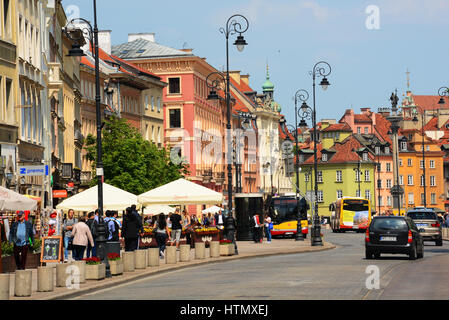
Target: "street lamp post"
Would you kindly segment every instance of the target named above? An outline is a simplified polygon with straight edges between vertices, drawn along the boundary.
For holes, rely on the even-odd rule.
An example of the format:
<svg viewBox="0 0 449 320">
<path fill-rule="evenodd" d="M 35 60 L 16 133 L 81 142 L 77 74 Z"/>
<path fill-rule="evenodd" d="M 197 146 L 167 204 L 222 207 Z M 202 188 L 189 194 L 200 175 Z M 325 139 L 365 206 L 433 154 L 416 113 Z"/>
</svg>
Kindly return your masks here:
<svg viewBox="0 0 449 320">
<path fill-rule="evenodd" d="M 311 232 L 311 246 L 322 246 L 323 244 L 321 236 L 321 230 L 318 212 L 318 195 L 317 162 L 317 141 L 316 114 L 316 89 L 315 91 L 316 83 L 316 77 L 322 77 L 320 84 L 323 90 L 327 90 L 327 89 L 330 84 L 326 78 L 331 72 L 331 67 L 327 62 L 321 61 L 316 63 L 310 73 L 312 77 L 313 81 L 313 114 L 312 118 L 313 124 L 313 131 L 314 153 L 314 177 L 315 181 L 314 192 L 315 194 L 314 205 L 313 224 Z"/>
<path fill-rule="evenodd" d="M 242 15 L 237 14 L 232 16 L 227 20 L 225 28 L 220 28 L 220 32 L 224 34 L 226 39 L 226 62 L 225 95 L 227 111 L 227 123 L 226 127 L 227 131 L 227 143 L 228 155 L 227 160 L 228 182 L 228 209 L 229 213 L 227 219 L 227 225 L 235 225 L 235 221 L 233 217 L 232 210 L 232 151 L 231 117 L 230 88 L 229 61 L 229 36 L 238 33 L 237 38 L 234 43 L 240 53 L 247 44 L 242 34 L 248 30 L 249 24 L 248 20 Z M 231 240 L 235 243 L 236 254 L 238 254 L 236 241 L 235 240 L 234 234 L 230 234 Z M 215 99 L 219 97 L 217 96 L 216 91 L 214 96 L 209 95 L 208 99 Z M 218 84 L 215 80 L 215 86 L 212 88 L 218 88 Z M 220 73 L 215 72 L 214 74 L 219 74 L 223 77 Z"/>
<path fill-rule="evenodd" d="M 425 154 L 424 146 L 425 142 L 424 130 L 425 120 L 425 111 L 419 106 L 414 106 L 414 116 L 412 120 L 415 124 L 419 121 L 417 117 L 417 110 L 415 109 L 419 109 L 421 113 L 421 125 L 422 145 L 422 156 L 423 168 L 422 166 L 423 172 L 423 189 L 424 197 L 423 201 L 424 207 L 427 207 L 426 186 L 426 175 Z"/>
<path fill-rule="evenodd" d="M 76 18 L 71 20 L 64 29 L 64 33 L 72 40 L 75 42 L 69 51 L 68 56 L 80 58 L 85 55 L 83 51 L 80 47 L 79 43 L 84 40 L 84 35 L 87 35 L 90 41 L 90 45 L 94 50 L 93 54 L 95 61 L 95 84 L 96 96 L 95 94 L 96 112 L 97 138 L 97 158 L 96 169 L 98 185 L 98 209 L 99 211 L 98 236 L 96 240 L 97 244 L 97 256 L 106 264 L 107 270 L 107 276 L 110 276 L 108 260 L 107 261 L 106 234 L 103 217 L 103 175 L 104 177 L 102 158 L 102 140 L 101 133 L 102 127 L 100 98 L 100 82 L 99 59 L 98 29 L 97 24 L 97 19 L 96 0 L 93 0 L 94 22 L 94 26 L 91 25 L 90 22 L 82 18 Z M 73 25 L 77 20 L 88 26 L 80 32 L 73 32 L 77 30 L 68 28 L 69 25 Z"/>
</svg>

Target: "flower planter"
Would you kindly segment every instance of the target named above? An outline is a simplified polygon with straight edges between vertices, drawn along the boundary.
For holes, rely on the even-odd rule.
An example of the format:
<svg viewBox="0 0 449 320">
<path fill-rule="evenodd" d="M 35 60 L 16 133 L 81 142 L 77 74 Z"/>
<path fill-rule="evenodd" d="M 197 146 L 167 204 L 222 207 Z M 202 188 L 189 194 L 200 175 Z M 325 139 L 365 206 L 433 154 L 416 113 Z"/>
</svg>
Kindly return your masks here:
<svg viewBox="0 0 449 320">
<path fill-rule="evenodd" d="M 119 275 L 123 274 L 124 267 L 123 262 L 120 258 L 119 260 L 109 260 L 110 269 L 111 275 Z"/>
<path fill-rule="evenodd" d="M 100 280 L 105 278 L 106 276 L 106 268 L 105 264 L 101 263 L 99 264 L 86 264 L 86 279 L 89 280 Z"/>
<path fill-rule="evenodd" d="M 219 245 L 220 249 L 220 256 L 225 256 L 234 255 L 235 253 L 235 249 L 234 244 L 221 244 Z"/>
<path fill-rule="evenodd" d="M 1 256 L 2 267 L 3 273 L 8 273 L 16 271 L 16 267 L 15 260 L 14 256 L 3 256 L 2 258 Z M 26 269 L 36 269 L 39 265 L 40 267 L 40 253 L 32 253 L 28 252 L 27 257 L 26 265 Z"/>
</svg>

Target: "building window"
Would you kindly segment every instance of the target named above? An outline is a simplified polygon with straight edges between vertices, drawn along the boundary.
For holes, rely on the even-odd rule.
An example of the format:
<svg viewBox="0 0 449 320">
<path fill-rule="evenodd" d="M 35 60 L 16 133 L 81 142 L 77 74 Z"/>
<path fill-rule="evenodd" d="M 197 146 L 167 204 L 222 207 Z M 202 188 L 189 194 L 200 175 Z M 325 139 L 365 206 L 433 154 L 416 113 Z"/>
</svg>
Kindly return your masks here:
<svg viewBox="0 0 449 320">
<path fill-rule="evenodd" d="M 387 196 L 387 206 L 392 206 L 392 196 Z"/>
<path fill-rule="evenodd" d="M 362 155 L 362 160 L 364 161 L 368 161 L 368 153 L 364 152 Z"/>
<path fill-rule="evenodd" d="M 307 172 L 305 175 L 305 182 L 309 182 L 309 175 Z"/>
<path fill-rule="evenodd" d="M 420 186 L 424 186 L 425 179 L 423 174 L 422 176 L 421 174 L 420 179 Z"/>
<path fill-rule="evenodd" d="M 151 111 L 154 111 L 154 96 L 151 96 Z"/>
<path fill-rule="evenodd" d="M 436 186 L 436 184 L 435 181 L 436 183 L 435 176 L 430 176 L 430 186 Z"/>
<path fill-rule="evenodd" d="M 317 182 L 322 183 L 323 181 L 322 171 L 317 171 Z"/>
<path fill-rule="evenodd" d="M 380 196 L 378 198 L 378 204 L 379 206 L 383 206 L 383 198 L 384 197 Z"/>
<path fill-rule="evenodd" d="M 424 204 L 425 201 L 423 200 L 425 200 L 424 195 L 424 193 L 421 193 L 421 204 Z"/>
<path fill-rule="evenodd" d="M 319 203 L 323 203 L 324 201 L 323 191 L 322 190 L 318 190 L 317 193 L 317 202 Z"/>
<path fill-rule="evenodd" d="M 149 103 L 148 99 L 148 95 L 145 95 L 145 101 L 144 99 L 145 106 L 145 110 L 148 110 L 148 101 Z"/>
<path fill-rule="evenodd" d="M 370 190 L 368 189 L 366 190 L 365 191 L 365 198 L 369 200 L 371 199 L 370 194 L 371 196 Z"/>
<path fill-rule="evenodd" d="M 405 141 L 401 141 L 401 150 L 406 151 L 407 151 L 407 142 Z"/>
<path fill-rule="evenodd" d="M 428 144 L 426 147 L 426 151 L 430 151 L 430 146 Z"/>
<path fill-rule="evenodd" d="M 177 78 L 168 78 L 169 82 L 169 94 L 179 94 L 180 92 L 180 79 L 179 77 Z"/>
<path fill-rule="evenodd" d="M 408 203 L 409 205 L 413 205 L 414 203 L 414 194 L 412 193 L 408 193 Z"/>
<path fill-rule="evenodd" d="M 412 160 L 413 159 L 409 158 L 407 160 L 407 164 L 410 168 L 412 165 Z"/>
<path fill-rule="evenodd" d="M 385 147 L 385 154 L 390 154 L 390 148 L 389 147 Z"/>
<path fill-rule="evenodd" d="M 434 205 L 436 204 L 436 194 L 435 193 L 431 193 L 431 204 Z"/>
<path fill-rule="evenodd" d="M 368 127 L 364 127 L 364 133 L 367 134 L 368 134 Z"/>
<path fill-rule="evenodd" d="M 413 175 L 408 175 L 407 178 L 408 185 L 413 185 Z"/>
<path fill-rule="evenodd" d="M 356 191 L 356 197 L 361 197 L 361 192 L 358 188 Z"/>
<path fill-rule="evenodd" d="M 170 128 L 180 128 L 181 126 L 181 110 L 179 109 L 170 109 L 169 113 L 170 115 Z"/>
<path fill-rule="evenodd" d="M 386 172 L 391 172 L 391 163 L 387 162 L 386 165 Z"/>
<path fill-rule="evenodd" d="M 361 128 L 359 127 L 357 127 L 357 134 L 361 134 Z"/>
<path fill-rule="evenodd" d="M 360 181 L 360 173 L 359 169 L 355 169 L 355 173 L 356 177 L 355 175 L 355 180 L 356 182 Z"/>
<path fill-rule="evenodd" d="M 325 153 L 323 153 L 322 156 L 322 161 L 325 162 L 328 160 L 328 155 Z"/>
<path fill-rule="evenodd" d="M 431 169 L 435 168 L 435 160 L 430 160 L 429 164 L 430 168 L 433 168 Z"/>
<path fill-rule="evenodd" d="M 160 97 L 157 97 L 157 112 L 160 112 L 161 108 L 161 101 Z"/>
<path fill-rule="evenodd" d="M 337 190 L 337 199 L 341 199 L 343 196 L 343 191 L 341 190 Z"/>
<path fill-rule="evenodd" d="M 341 170 L 337 170 L 336 173 L 336 181 L 338 182 L 342 182 L 342 172 Z"/>
<path fill-rule="evenodd" d="M 389 189 L 392 187 L 392 180 L 391 179 L 387 179 L 386 182 L 386 188 Z"/>
<path fill-rule="evenodd" d="M 369 170 L 365 170 L 365 181 L 370 181 L 370 171 Z"/>
<path fill-rule="evenodd" d="M 380 154 L 380 147 L 376 146 L 375 149 L 375 154 L 378 155 Z"/>
<path fill-rule="evenodd" d="M 403 186 L 401 185 L 405 184 L 403 182 L 403 175 L 400 175 L 399 178 L 399 185 Z"/>
</svg>

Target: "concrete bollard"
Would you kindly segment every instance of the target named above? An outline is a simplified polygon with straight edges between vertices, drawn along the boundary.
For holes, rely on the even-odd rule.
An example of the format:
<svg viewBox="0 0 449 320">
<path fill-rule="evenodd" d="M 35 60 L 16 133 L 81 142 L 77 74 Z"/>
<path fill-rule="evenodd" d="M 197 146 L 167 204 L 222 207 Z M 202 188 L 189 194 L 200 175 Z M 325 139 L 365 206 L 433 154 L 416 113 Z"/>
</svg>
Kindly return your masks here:
<svg viewBox="0 0 449 320">
<path fill-rule="evenodd" d="M 39 266 L 37 272 L 37 291 L 40 292 L 52 292 L 54 289 L 54 278 L 53 267 L 47 266 Z"/>
<path fill-rule="evenodd" d="M 191 249 L 189 244 L 184 244 L 186 245 L 180 245 L 180 261 L 182 262 L 186 262 L 190 261 L 190 251 Z"/>
<path fill-rule="evenodd" d="M 147 264 L 146 257 L 146 250 L 136 250 L 135 252 L 134 250 L 135 263 L 134 261 L 135 269 L 145 269 Z"/>
<path fill-rule="evenodd" d="M 211 241 L 210 244 L 210 257 L 215 258 L 216 258 L 220 257 L 220 252 L 219 241 Z"/>
<path fill-rule="evenodd" d="M 135 271 L 135 255 L 134 251 L 123 252 L 123 258 L 122 256 L 124 267 L 124 272 L 131 272 Z"/>
<path fill-rule="evenodd" d="M 27 297 L 31 296 L 32 290 L 32 271 L 30 270 L 16 270 L 15 272 L 15 276 L 14 295 L 18 297 Z"/>
<path fill-rule="evenodd" d="M 203 242 L 196 242 L 195 245 L 195 259 L 205 259 L 205 243 Z"/>
<path fill-rule="evenodd" d="M 148 265 L 151 267 L 155 266 L 159 266 L 160 261 L 159 260 L 159 248 L 149 248 L 148 251 Z"/>
<path fill-rule="evenodd" d="M 79 281 L 79 283 L 85 283 L 86 281 L 86 265 L 85 261 L 75 261 L 71 263 L 74 266 L 72 274 L 74 275 L 73 281 Z M 76 275 L 75 273 L 76 271 Z"/>
<path fill-rule="evenodd" d="M 167 246 L 165 252 L 166 264 L 176 264 L 177 262 L 177 253 L 176 246 Z"/>
<path fill-rule="evenodd" d="M 8 274 L 0 274 L 0 300 L 9 300 L 10 298 L 10 275 Z"/>
<path fill-rule="evenodd" d="M 66 287 L 71 284 L 72 281 L 69 282 L 71 283 L 67 283 L 68 278 L 72 276 L 71 273 L 71 269 L 68 268 L 71 267 L 71 264 L 65 263 L 58 263 L 56 266 L 56 287 Z"/>
<path fill-rule="evenodd" d="M 144 249 L 145 253 L 145 260 L 146 262 L 145 263 L 147 268 L 149 265 L 149 249 L 147 248 L 148 249 Z"/>
</svg>

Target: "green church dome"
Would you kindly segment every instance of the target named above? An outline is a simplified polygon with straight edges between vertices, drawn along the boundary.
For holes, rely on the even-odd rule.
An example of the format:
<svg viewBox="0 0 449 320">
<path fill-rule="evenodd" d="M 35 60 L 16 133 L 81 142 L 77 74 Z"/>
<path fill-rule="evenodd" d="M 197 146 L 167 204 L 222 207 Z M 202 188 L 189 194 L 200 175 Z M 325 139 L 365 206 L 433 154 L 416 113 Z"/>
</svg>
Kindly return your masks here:
<svg viewBox="0 0 449 320">
<path fill-rule="evenodd" d="M 266 79 L 265 83 L 262 86 L 262 88 L 264 92 L 269 91 L 274 91 L 274 85 L 269 79 L 269 75 L 268 64 L 267 67 L 267 72 Z"/>
</svg>

